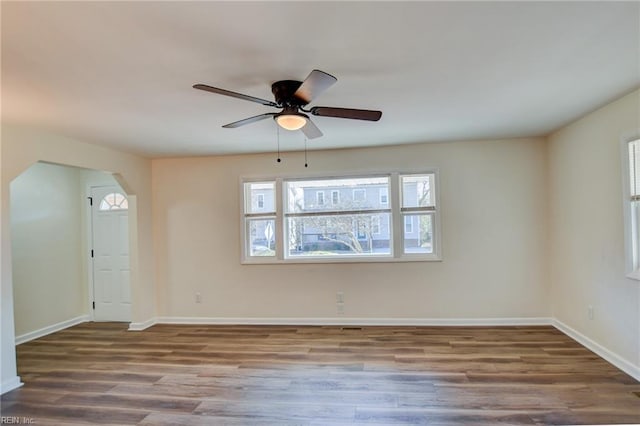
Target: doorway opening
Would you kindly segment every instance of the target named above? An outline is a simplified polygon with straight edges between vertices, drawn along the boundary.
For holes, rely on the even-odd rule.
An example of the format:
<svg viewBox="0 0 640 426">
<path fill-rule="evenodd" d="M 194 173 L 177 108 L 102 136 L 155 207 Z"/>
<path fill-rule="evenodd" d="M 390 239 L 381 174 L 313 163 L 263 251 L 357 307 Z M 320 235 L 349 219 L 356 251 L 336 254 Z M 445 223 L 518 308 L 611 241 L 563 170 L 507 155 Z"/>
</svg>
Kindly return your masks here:
<svg viewBox="0 0 640 426">
<path fill-rule="evenodd" d="M 107 272 L 102 274 L 100 292 L 94 288 L 95 266 L 95 257 L 91 258 L 91 251 L 96 254 L 92 224 L 92 210 L 90 200 L 92 188 L 112 188 L 110 193 L 119 193 L 126 201 L 127 195 L 111 173 L 55 164 L 39 162 L 34 164 L 13 180 L 10 185 L 10 204 L 11 248 L 16 345 L 54 332 L 84 321 L 97 320 L 131 321 L 131 303 L 130 274 L 128 264 L 122 263 L 113 269 L 118 288 L 114 291 L 106 278 Z M 118 255 L 126 254 L 126 262 L 129 258 L 128 213 L 124 216 L 115 212 L 113 216 L 118 224 L 114 232 L 102 231 L 101 237 L 116 237 L 116 241 L 102 242 L 100 247 L 116 246 Z M 110 294 L 123 294 L 127 299 L 127 310 L 116 315 L 108 312 L 95 315 L 93 307 L 96 295 L 103 299 Z M 122 207 L 122 199 L 113 205 Z"/>
</svg>

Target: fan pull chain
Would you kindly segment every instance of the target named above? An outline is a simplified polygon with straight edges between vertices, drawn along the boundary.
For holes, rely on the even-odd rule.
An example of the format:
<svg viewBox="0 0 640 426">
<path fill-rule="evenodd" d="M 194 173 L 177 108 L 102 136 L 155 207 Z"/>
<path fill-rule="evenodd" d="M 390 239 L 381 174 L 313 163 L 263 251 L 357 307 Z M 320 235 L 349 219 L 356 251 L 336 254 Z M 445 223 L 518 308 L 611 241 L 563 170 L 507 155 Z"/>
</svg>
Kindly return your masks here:
<svg viewBox="0 0 640 426">
<path fill-rule="evenodd" d="M 280 136 L 279 125 L 276 124 L 277 134 L 277 162 L 279 163 L 281 162 L 280 153 Z"/>
<path fill-rule="evenodd" d="M 307 137 L 305 136 L 304 145 L 304 149 L 305 163 L 304 165 L 306 169 L 308 167 L 307 158 Z"/>
</svg>

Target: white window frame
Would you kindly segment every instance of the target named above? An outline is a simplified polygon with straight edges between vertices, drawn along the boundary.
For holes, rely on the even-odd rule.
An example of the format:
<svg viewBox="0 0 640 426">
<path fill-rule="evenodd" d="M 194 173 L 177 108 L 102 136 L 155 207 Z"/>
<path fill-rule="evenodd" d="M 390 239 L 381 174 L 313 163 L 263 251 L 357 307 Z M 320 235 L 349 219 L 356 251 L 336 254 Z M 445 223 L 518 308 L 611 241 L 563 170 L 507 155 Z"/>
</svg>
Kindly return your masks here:
<svg viewBox="0 0 640 426">
<path fill-rule="evenodd" d="M 241 235 L 242 239 L 241 248 L 241 255 L 242 263 L 273 263 L 278 257 L 278 249 L 282 244 L 281 240 L 282 236 L 277 232 L 279 220 L 279 209 L 277 208 L 281 195 L 278 190 L 277 179 L 271 178 L 260 178 L 258 179 L 242 179 L 240 183 L 240 200 L 242 204 L 241 209 L 242 214 L 241 227 Z M 250 225 L 252 220 L 274 220 L 274 230 L 273 237 L 275 242 L 276 252 L 274 256 L 251 256 L 251 236 Z M 264 211 L 264 208 L 258 209 L 256 204 L 256 210 L 261 210 L 260 212 L 251 211 L 251 196 L 247 199 L 246 185 L 252 183 L 273 183 L 274 187 L 274 206 L 273 210 Z M 258 259 L 263 257 L 262 261 L 244 262 L 249 259 Z"/>
<path fill-rule="evenodd" d="M 100 201 L 98 210 L 101 212 L 114 212 L 128 210 L 128 198 L 124 193 L 120 192 L 111 192 L 103 197 Z M 112 200 L 108 198 L 111 196 Z"/>
<path fill-rule="evenodd" d="M 323 191 L 316 191 L 316 206 L 325 206 L 325 192 Z M 322 200 L 322 202 L 319 201 Z"/>
<path fill-rule="evenodd" d="M 640 195 L 633 196 L 631 180 L 633 172 L 630 165 L 631 161 L 629 153 L 630 144 L 636 142 L 640 143 L 640 129 L 638 131 L 621 139 L 621 146 L 623 178 L 623 205 L 625 240 L 625 269 L 626 277 L 635 280 L 640 281 L 640 210 Z M 635 171 L 640 174 L 640 169 Z M 637 188 L 635 192 L 640 192 Z"/>
<path fill-rule="evenodd" d="M 441 216 L 440 200 L 439 171 L 435 169 L 421 169 L 413 171 L 401 171 L 375 172 L 355 174 L 323 175 L 294 175 L 250 177 L 241 176 L 239 180 L 240 192 L 240 210 L 243 217 L 240 228 L 241 238 L 241 264 L 284 264 L 307 263 L 375 263 L 398 262 L 423 262 L 442 261 Z M 308 180 L 354 178 L 380 177 L 389 175 L 389 185 L 387 227 L 389 233 L 391 254 L 343 257 L 339 256 L 309 257 L 286 257 L 285 250 L 287 229 L 285 224 L 286 198 L 284 194 L 286 183 L 292 180 Z M 435 191 L 434 198 L 435 207 L 430 213 L 433 218 L 433 253 L 403 253 L 404 249 L 404 215 L 401 208 L 401 194 L 402 190 L 400 176 L 428 174 L 433 176 L 432 184 Z M 275 227 L 274 231 L 275 249 L 275 256 L 250 256 L 247 219 L 258 215 L 246 213 L 245 185 L 252 182 L 275 182 L 274 206 L 276 212 L 264 215 L 274 218 Z M 382 222 L 379 228 L 382 232 Z"/>
<path fill-rule="evenodd" d="M 263 206 L 265 206 L 264 201 L 265 203 L 265 198 L 264 194 L 257 194 L 256 197 L 256 208 L 262 210 L 266 207 Z"/>
<path fill-rule="evenodd" d="M 441 242 L 439 184 L 439 177 L 437 172 L 433 171 L 432 172 L 404 173 L 399 174 L 398 181 L 398 192 L 400 196 L 399 205 L 400 216 L 398 220 L 401 221 L 403 231 L 406 231 L 406 217 L 418 216 L 418 220 L 420 215 L 428 215 L 432 217 L 432 253 L 403 253 L 403 255 L 408 257 L 415 256 L 419 258 L 426 256 L 432 256 L 437 260 L 441 260 Z M 403 192 L 402 183 L 402 177 L 424 176 L 431 174 L 434 193 L 432 206 L 416 207 L 403 207 L 404 203 L 402 199 Z M 404 233 L 413 233 L 415 229 L 415 225 L 413 219 L 411 221 L 411 232 L 403 232 L 401 235 L 402 238 L 400 242 L 402 251 L 404 251 L 405 242 L 404 237 Z M 420 226 L 418 221 L 418 227 Z"/>
</svg>

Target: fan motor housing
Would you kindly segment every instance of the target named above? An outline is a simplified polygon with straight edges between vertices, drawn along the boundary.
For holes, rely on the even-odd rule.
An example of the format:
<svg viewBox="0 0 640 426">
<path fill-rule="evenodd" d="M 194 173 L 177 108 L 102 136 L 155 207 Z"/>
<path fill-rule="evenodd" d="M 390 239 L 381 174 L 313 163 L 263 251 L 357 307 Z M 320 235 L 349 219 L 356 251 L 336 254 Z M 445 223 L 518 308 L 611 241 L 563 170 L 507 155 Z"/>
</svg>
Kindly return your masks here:
<svg viewBox="0 0 640 426">
<path fill-rule="evenodd" d="M 291 105 L 295 105 L 299 106 L 307 104 L 304 101 L 295 97 L 294 94 L 299 87 L 302 83 L 301 81 L 289 80 L 283 80 L 272 83 L 272 88 L 272 92 L 275 98 L 276 103 L 283 106 Z"/>
</svg>

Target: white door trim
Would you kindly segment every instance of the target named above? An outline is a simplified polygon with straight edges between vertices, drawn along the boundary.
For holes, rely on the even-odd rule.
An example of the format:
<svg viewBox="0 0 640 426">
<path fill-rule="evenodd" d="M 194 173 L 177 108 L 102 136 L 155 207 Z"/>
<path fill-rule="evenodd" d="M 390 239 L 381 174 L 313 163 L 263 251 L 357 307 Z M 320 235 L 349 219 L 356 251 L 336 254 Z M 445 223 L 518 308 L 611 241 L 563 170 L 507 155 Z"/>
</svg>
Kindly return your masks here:
<svg viewBox="0 0 640 426">
<path fill-rule="evenodd" d="M 108 183 L 97 182 L 95 183 L 87 182 L 85 186 L 86 196 L 87 197 L 85 206 L 87 213 L 87 248 L 86 253 L 88 265 L 87 271 L 88 277 L 87 291 L 89 312 L 89 317 L 91 321 L 104 321 L 104 318 L 97 320 L 96 309 L 98 305 L 96 290 L 95 262 L 97 254 L 94 238 L 95 231 L 94 214 L 100 214 L 98 208 L 102 200 L 93 198 L 95 193 L 108 189 L 108 191 L 114 190 L 123 194 L 130 200 L 130 197 L 118 182 Z M 129 254 L 129 262 L 131 258 L 131 237 L 130 233 L 131 227 L 129 211 L 128 207 L 126 212 L 128 229 L 126 237 Z M 113 313 L 106 316 L 106 321 L 120 321 L 124 320 Z M 129 307 L 130 311 L 125 321 L 131 322 L 133 302 L 131 299 Z M 131 277 L 131 264 L 129 263 L 129 277 Z M 128 291 L 132 291 L 131 286 Z M 132 282 L 129 281 L 129 287 Z"/>
<path fill-rule="evenodd" d="M 85 186 L 85 201 L 83 205 L 85 209 L 86 231 L 86 252 L 85 252 L 87 267 L 87 303 L 90 321 L 95 321 L 94 300 L 94 284 L 93 279 L 94 275 L 93 264 L 93 259 L 91 255 L 91 251 L 93 248 L 93 225 L 92 206 L 90 203 L 92 192 L 90 188 L 108 185 L 92 185 L 88 182 Z"/>
</svg>

